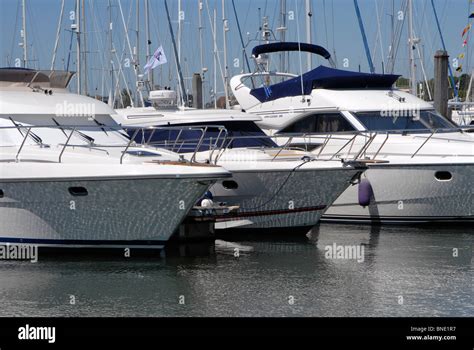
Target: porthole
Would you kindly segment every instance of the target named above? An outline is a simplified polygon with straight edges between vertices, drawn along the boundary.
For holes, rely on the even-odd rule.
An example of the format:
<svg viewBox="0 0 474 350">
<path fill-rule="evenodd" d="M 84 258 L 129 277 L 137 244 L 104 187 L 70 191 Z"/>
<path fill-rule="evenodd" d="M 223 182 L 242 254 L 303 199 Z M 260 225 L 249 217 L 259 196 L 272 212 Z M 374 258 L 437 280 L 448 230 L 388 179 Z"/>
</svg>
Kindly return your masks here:
<svg viewBox="0 0 474 350">
<path fill-rule="evenodd" d="M 238 183 L 232 180 L 225 180 L 227 181 L 223 181 L 222 184 L 224 188 L 230 190 L 237 189 L 238 187 Z"/>
<path fill-rule="evenodd" d="M 3 190 L 0 189 L 0 198 L 3 198 L 4 197 L 4 193 Z"/>
<path fill-rule="evenodd" d="M 436 180 L 441 181 L 450 181 L 452 178 L 452 174 L 448 171 L 437 171 L 436 173 L 435 171 L 435 176 Z"/>
<path fill-rule="evenodd" d="M 86 188 L 82 187 L 71 187 L 68 189 L 70 194 L 73 196 L 87 196 L 88 194 L 88 192 Z"/>
</svg>

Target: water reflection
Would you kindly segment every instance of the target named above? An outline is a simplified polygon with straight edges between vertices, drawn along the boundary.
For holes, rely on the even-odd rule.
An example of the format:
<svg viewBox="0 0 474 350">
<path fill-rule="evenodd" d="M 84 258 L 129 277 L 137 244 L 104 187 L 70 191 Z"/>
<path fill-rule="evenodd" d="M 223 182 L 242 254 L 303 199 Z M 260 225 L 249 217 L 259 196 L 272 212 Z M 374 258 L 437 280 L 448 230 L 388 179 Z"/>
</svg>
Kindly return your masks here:
<svg viewBox="0 0 474 350">
<path fill-rule="evenodd" d="M 170 246 L 162 255 L 125 257 L 121 256 L 41 256 L 37 264 L 26 262 L 0 261 L 0 300 L 3 306 L 0 316 L 439 316 L 474 316 L 472 277 L 473 234 L 468 227 L 435 228 L 393 227 L 323 224 L 313 228 L 307 236 L 220 237 L 217 242 Z M 327 259 L 325 247 L 333 245 L 364 246 L 364 259 L 361 263 L 353 259 Z M 294 304 L 289 303 L 290 295 L 295 300 Z M 77 303 L 71 305 L 72 295 Z"/>
</svg>

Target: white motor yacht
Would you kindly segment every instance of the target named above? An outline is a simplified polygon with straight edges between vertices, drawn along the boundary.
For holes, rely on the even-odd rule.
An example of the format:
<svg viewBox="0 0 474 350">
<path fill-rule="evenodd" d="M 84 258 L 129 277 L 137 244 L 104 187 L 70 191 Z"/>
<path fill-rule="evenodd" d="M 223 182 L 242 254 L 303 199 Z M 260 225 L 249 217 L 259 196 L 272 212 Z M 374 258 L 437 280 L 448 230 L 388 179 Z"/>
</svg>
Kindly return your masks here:
<svg viewBox="0 0 474 350">
<path fill-rule="evenodd" d="M 234 177 L 216 183 L 210 189 L 214 202 L 222 203 L 239 208 L 232 214 L 220 218 L 216 228 L 220 229 L 269 231 L 273 233 L 279 229 L 306 232 L 319 221 L 322 214 L 332 203 L 365 169 L 364 165 L 338 160 L 315 161 L 310 153 L 278 147 L 255 123 L 261 118 L 231 110 L 193 110 L 189 109 L 159 110 L 153 107 L 118 109 L 116 121 L 126 129 L 131 126 L 149 127 L 192 128 L 186 131 L 168 130 L 149 130 L 134 136 L 138 144 L 153 144 L 158 147 L 181 153 L 188 159 L 194 159 L 200 162 L 221 165 L 231 172 Z"/>
<path fill-rule="evenodd" d="M 110 116 L 115 112 L 103 103 L 88 97 L 67 93 L 68 73 L 10 69 L 0 69 L 0 244 L 33 244 L 41 247 L 68 248 L 162 248 L 189 211 L 215 181 L 229 177 L 230 173 L 221 167 L 181 161 L 177 154 L 159 149 L 135 148 Z"/>
<path fill-rule="evenodd" d="M 374 223 L 392 223 L 469 222 L 473 220 L 474 150 L 473 135 L 458 128 L 451 122 L 437 113 L 431 104 L 392 86 L 399 76 L 344 71 L 324 66 L 320 66 L 300 76 L 286 73 L 259 71 L 231 78 L 231 88 L 241 108 L 248 113 L 263 118 L 258 123 L 267 134 L 277 136 L 277 142 L 295 147 L 304 147 L 321 158 L 334 159 L 334 155 L 341 158 L 355 155 L 362 158 L 390 160 L 390 167 L 378 166 L 365 172 L 360 185 L 349 187 L 323 216 L 323 220 Z M 252 52 L 257 60 L 264 53 L 283 51 L 306 51 L 320 55 L 330 61 L 330 53 L 320 46 L 295 43 L 259 45 Z"/>
</svg>

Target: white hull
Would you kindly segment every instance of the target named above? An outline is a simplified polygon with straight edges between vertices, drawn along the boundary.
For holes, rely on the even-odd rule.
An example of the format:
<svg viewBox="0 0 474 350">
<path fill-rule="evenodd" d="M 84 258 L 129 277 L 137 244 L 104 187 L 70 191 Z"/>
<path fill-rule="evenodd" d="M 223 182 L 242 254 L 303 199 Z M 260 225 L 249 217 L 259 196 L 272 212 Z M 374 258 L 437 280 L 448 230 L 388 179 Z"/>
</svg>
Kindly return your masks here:
<svg viewBox="0 0 474 350">
<path fill-rule="evenodd" d="M 473 220 L 472 194 L 474 186 L 474 150 L 471 135 L 456 133 L 448 133 L 435 136 L 425 143 L 430 134 L 406 135 L 390 135 L 389 142 L 385 143 L 386 135 L 378 135 L 370 145 L 362 156 L 389 161 L 389 166 L 376 169 L 368 169 L 363 176 L 369 180 L 374 191 L 374 198 L 370 206 L 364 208 L 358 204 L 358 186 L 350 186 L 325 213 L 320 221 L 329 222 L 394 223 L 468 222 Z M 350 145 L 351 135 L 338 135 L 326 145 L 321 153 L 318 147 L 312 153 L 328 159 L 336 153 L 338 158 L 353 158 L 363 147 L 365 138 L 361 135 Z M 325 137 L 313 136 L 311 141 L 295 138 L 294 143 L 323 144 Z M 452 175 L 452 181 L 438 181 L 435 177 L 436 171 L 449 171 Z M 280 143 L 287 142 L 286 138 L 277 138 Z M 398 163 L 405 163 L 405 165 L 395 165 Z M 415 157 L 410 157 L 417 152 Z"/>
<path fill-rule="evenodd" d="M 210 187 L 215 200 L 219 202 L 225 202 L 229 205 L 238 205 L 240 209 L 231 220 L 218 222 L 216 229 L 259 229 L 311 227 L 318 223 L 322 214 L 347 187 L 358 170 L 354 169 L 327 169 L 300 170 L 293 173 L 282 171 L 277 172 L 267 171 L 254 172 L 250 171 L 234 171 L 232 180 L 239 184 L 239 188 L 232 190 L 224 188 L 221 181 Z"/>
<path fill-rule="evenodd" d="M 375 223 L 425 223 L 448 222 L 472 222 L 474 218 L 473 202 L 474 174 L 473 164 L 437 164 L 430 166 L 406 166 L 369 169 L 361 177 L 369 180 L 373 190 L 373 197 L 368 207 L 362 207 L 358 202 L 358 185 L 350 186 L 334 203 L 320 220 L 325 221 Z M 452 181 L 436 181 L 434 174 L 438 171 L 449 171 L 452 175 Z"/>
<path fill-rule="evenodd" d="M 328 84 L 331 74 L 322 73 L 320 82 L 315 77 L 300 83 L 313 88 L 303 97 L 299 94 L 284 94 L 276 88 L 275 98 L 260 99 L 252 91 L 248 77 L 278 77 L 282 74 L 265 72 L 239 75 L 231 79 L 231 88 L 240 105 L 247 113 L 259 116 L 263 119 L 259 124 L 270 135 L 282 132 L 275 141 L 280 144 L 290 141 L 291 145 L 301 147 L 311 146 L 310 150 L 318 157 L 329 159 L 373 158 L 390 162 L 389 166 L 370 169 L 364 174 L 372 185 L 373 195 L 370 205 L 365 208 L 359 205 L 358 186 L 350 186 L 325 214 L 322 220 L 376 223 L 433 222 L 473 221 L 472 197 L 474 182 L 474 146 L 472 134 L 460 132 L 433 111 L 433 106 L 411 94 L 392 88 L 389 83 L 384 87 L 375 84 L 371 88 L 363 76 L 353 86 L 341 80 L 335 85 Z M 436 171 L 449 171 L 452 175 L 452 179 L 444 181 L 435 180 Z M 341 73 L 336 71 L 333 78 L 337 80 Z"/>
<path fill-rule="evenodd" d="M 22 166 L 26 169 L 27 163 L 2 165 L 5 175 L 0 181 L 0 188 L 4 196 L 0 199 L 0 244 L 13 243 L 26 243 L 49 247 L 96 248 L 144 248 L 162 248 L 197 200 L 216 179 L 223 176 L 203 174 L 201 180 L 185 175 L 177 176 L 163 175 L 152 174 L 139 174 L 139 166 L 120 166 L 123 171 L 121 176 L 98 176 L 95 171 L 95 177 L 84 176 L 88 167 L 84 165 L 76 171 L 82 176 L 60 176 L 61 168 L 73 168 L 62 164 L 35 164 L 39 175 L 35 180 L 31 171 L 27 176 L 19 177 L 8 176 L 7 171 L 17 166 Z M 70 191 L 71 187 L 82 187 L 87 189 L 87 195 L 73 195 Z M 50 169 L 50 178 L 45 177 L 40 169 Z M 126 169 L 138 175 L 127 174 Z"/>
</svg>

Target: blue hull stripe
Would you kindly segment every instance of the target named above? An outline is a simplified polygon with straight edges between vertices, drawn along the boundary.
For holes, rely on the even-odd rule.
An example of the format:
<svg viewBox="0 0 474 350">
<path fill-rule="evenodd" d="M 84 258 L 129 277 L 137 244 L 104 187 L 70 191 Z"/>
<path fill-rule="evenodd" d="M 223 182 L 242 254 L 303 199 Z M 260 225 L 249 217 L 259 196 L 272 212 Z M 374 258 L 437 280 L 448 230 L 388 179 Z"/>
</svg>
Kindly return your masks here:
<svg viewBox="0 0 474 350">
<path fill-rule="evenodd" d="M 5 243 L 31 244 L 52 245 L 68 245 L 72 246 L 76 245 L 91 246 L 109 246 L 118 245 L 131 247 L 136 246 L 143 246 L 148 245 L 153 246 L 160 245 L 164 245 L 168 241 L 160 240 L 135 240 L 131 241 L 125 240 L 67 240 L 45 239 L 17 238 L 7 237 L 0 237 L 0 244 Z"/>
</svg>

